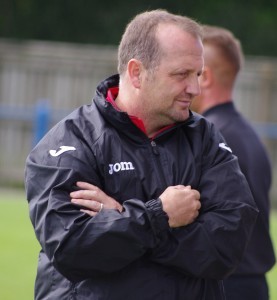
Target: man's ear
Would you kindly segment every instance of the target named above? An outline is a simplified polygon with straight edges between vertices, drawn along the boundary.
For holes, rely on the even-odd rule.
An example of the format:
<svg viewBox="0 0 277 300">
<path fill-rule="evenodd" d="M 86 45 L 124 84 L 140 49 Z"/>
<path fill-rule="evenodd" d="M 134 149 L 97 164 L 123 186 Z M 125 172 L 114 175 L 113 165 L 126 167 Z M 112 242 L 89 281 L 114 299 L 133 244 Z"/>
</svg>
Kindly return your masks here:
<svg viewBox="0 0 277 300">
<path fill-rule="evenodd" d="M 139 60 L 135 59 L 131 59 L 128 63 L 127 70 L 131 82 L 135 88 L 140 88 L 141 86 L 141 75 L 143 67 L 141 62 Z"/>
<path fill-rule="evenodd" d="M 205 66 L 203 70 L 203 73 L 201 75 L 200 82 L 200 86 L 203 88 L 207 88 L 207 87 L 211 86 L 214 80 L 214 76 L 212 71 L 210 67 L 206 66 Z"/>
</svg>

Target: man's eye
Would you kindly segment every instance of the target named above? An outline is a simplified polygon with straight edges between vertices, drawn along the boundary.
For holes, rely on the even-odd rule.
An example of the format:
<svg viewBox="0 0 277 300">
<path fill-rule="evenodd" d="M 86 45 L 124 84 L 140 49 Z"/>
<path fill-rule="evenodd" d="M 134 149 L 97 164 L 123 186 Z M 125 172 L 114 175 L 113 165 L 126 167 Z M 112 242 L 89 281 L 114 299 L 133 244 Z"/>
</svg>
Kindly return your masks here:
<svg viewBox="0 0 277 300">
<path fill-rule="evenodd" d="M 188 75 L 188 73 L 186 72 L 181 73 L 177 74 L 179 77 L 187 77 Z"/>
</svg>

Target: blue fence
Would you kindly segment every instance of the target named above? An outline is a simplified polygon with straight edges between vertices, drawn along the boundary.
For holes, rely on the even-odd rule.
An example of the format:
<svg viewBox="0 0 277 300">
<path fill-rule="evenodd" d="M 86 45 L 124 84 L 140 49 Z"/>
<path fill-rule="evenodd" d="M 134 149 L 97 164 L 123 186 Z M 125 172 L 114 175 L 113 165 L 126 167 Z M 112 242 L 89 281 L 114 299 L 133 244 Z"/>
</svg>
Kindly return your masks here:
<svg viewBox="0 0 277 300">
<path fill-rule="evenodd" d="M 50 103 L 47 99 L 41 99 L 37 101 L 36 106 L 28 107 L 17 107 L 6 105 L 0 105 L 0 120 L 19 120 L 28 122 L 32 122 L 33 145 L 37 144 L 37 143 L 45 134 L 49 129 L 52 124 L 56 123 L 69 113 L 71 111 L 65 110 L 59 110 L 51 108 Z M 277 123 L 260 123 L 256 122 L 252 124 L 262 138 L 277 139 Z"/>
<path fill-rule="evenodd" d="M 21 107 L 6 105 L 0 105 L 0 120 L 8 120 L 23 121 L 31 123 L 32 129 L 32 146 L 36 145 L 40 139 L 44 136 L 49 129 L 50 129 L 51 125 L 56 123 L 70 112 L 66 110 L 53 110 L 50 105 L 48 99 L 41 99 L 37 101 L 36 105 L 29 107 Z"/>
<path fill-rule="evenodd" d="M 22 183 L 24 176 L 24 169 L 26 157 L 30 151 L 46 133 L 51 127 L 72 111 L 68 109 L 66 110 L 52 108 L 50 100 L 44 99 L 39 99 L 35 105 L 26 107 L 11 105 L 0 105 L 0 151 L 1 155 L 0 160 L 0 184 L 4 185 L 18 183 Z M 252 124 L 257 131 L 261 138 L 265 140 L 272 158 L 273 166 L 274 181 L 272 185 L 272 197 L 275 208 L 277 205 L 277 157 L 277 123 L 265 123 L 252 122 Z"/>
</svg>

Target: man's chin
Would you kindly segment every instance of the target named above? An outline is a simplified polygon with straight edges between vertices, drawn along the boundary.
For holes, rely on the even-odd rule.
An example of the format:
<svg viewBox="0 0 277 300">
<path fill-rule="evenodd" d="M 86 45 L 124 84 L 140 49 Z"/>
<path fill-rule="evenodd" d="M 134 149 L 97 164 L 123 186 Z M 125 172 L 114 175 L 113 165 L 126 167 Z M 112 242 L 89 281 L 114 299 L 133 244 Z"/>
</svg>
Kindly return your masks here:
<svg viewBox="0 0 277 300">
<path fill-rule="evenodd" d="M 186 110 L 186 111 L 182 113 L 175 116 L 174 121 L 177 122 L 182 122 L 186 121 L 189 117 L 190 116 L 189 111 L 190 110 Z"/>
</svg>

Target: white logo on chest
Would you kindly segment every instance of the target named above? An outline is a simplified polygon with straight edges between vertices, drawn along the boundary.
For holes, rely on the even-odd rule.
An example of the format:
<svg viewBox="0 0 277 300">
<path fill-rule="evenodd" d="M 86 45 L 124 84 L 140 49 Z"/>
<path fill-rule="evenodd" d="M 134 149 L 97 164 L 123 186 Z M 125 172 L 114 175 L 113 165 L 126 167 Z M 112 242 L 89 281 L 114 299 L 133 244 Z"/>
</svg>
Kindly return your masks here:
<svg viewBox="0 0 277 300">
<path fill-rule="evenodd" d="M 133 162 L 118 162 L 120 163 L 110 164 L 109 165 L 109 174 L 113 174 L 115 171 L 116 173 L 120 171 L 133 170 L 135 169 L 132 163 Z"/>
</svg>

